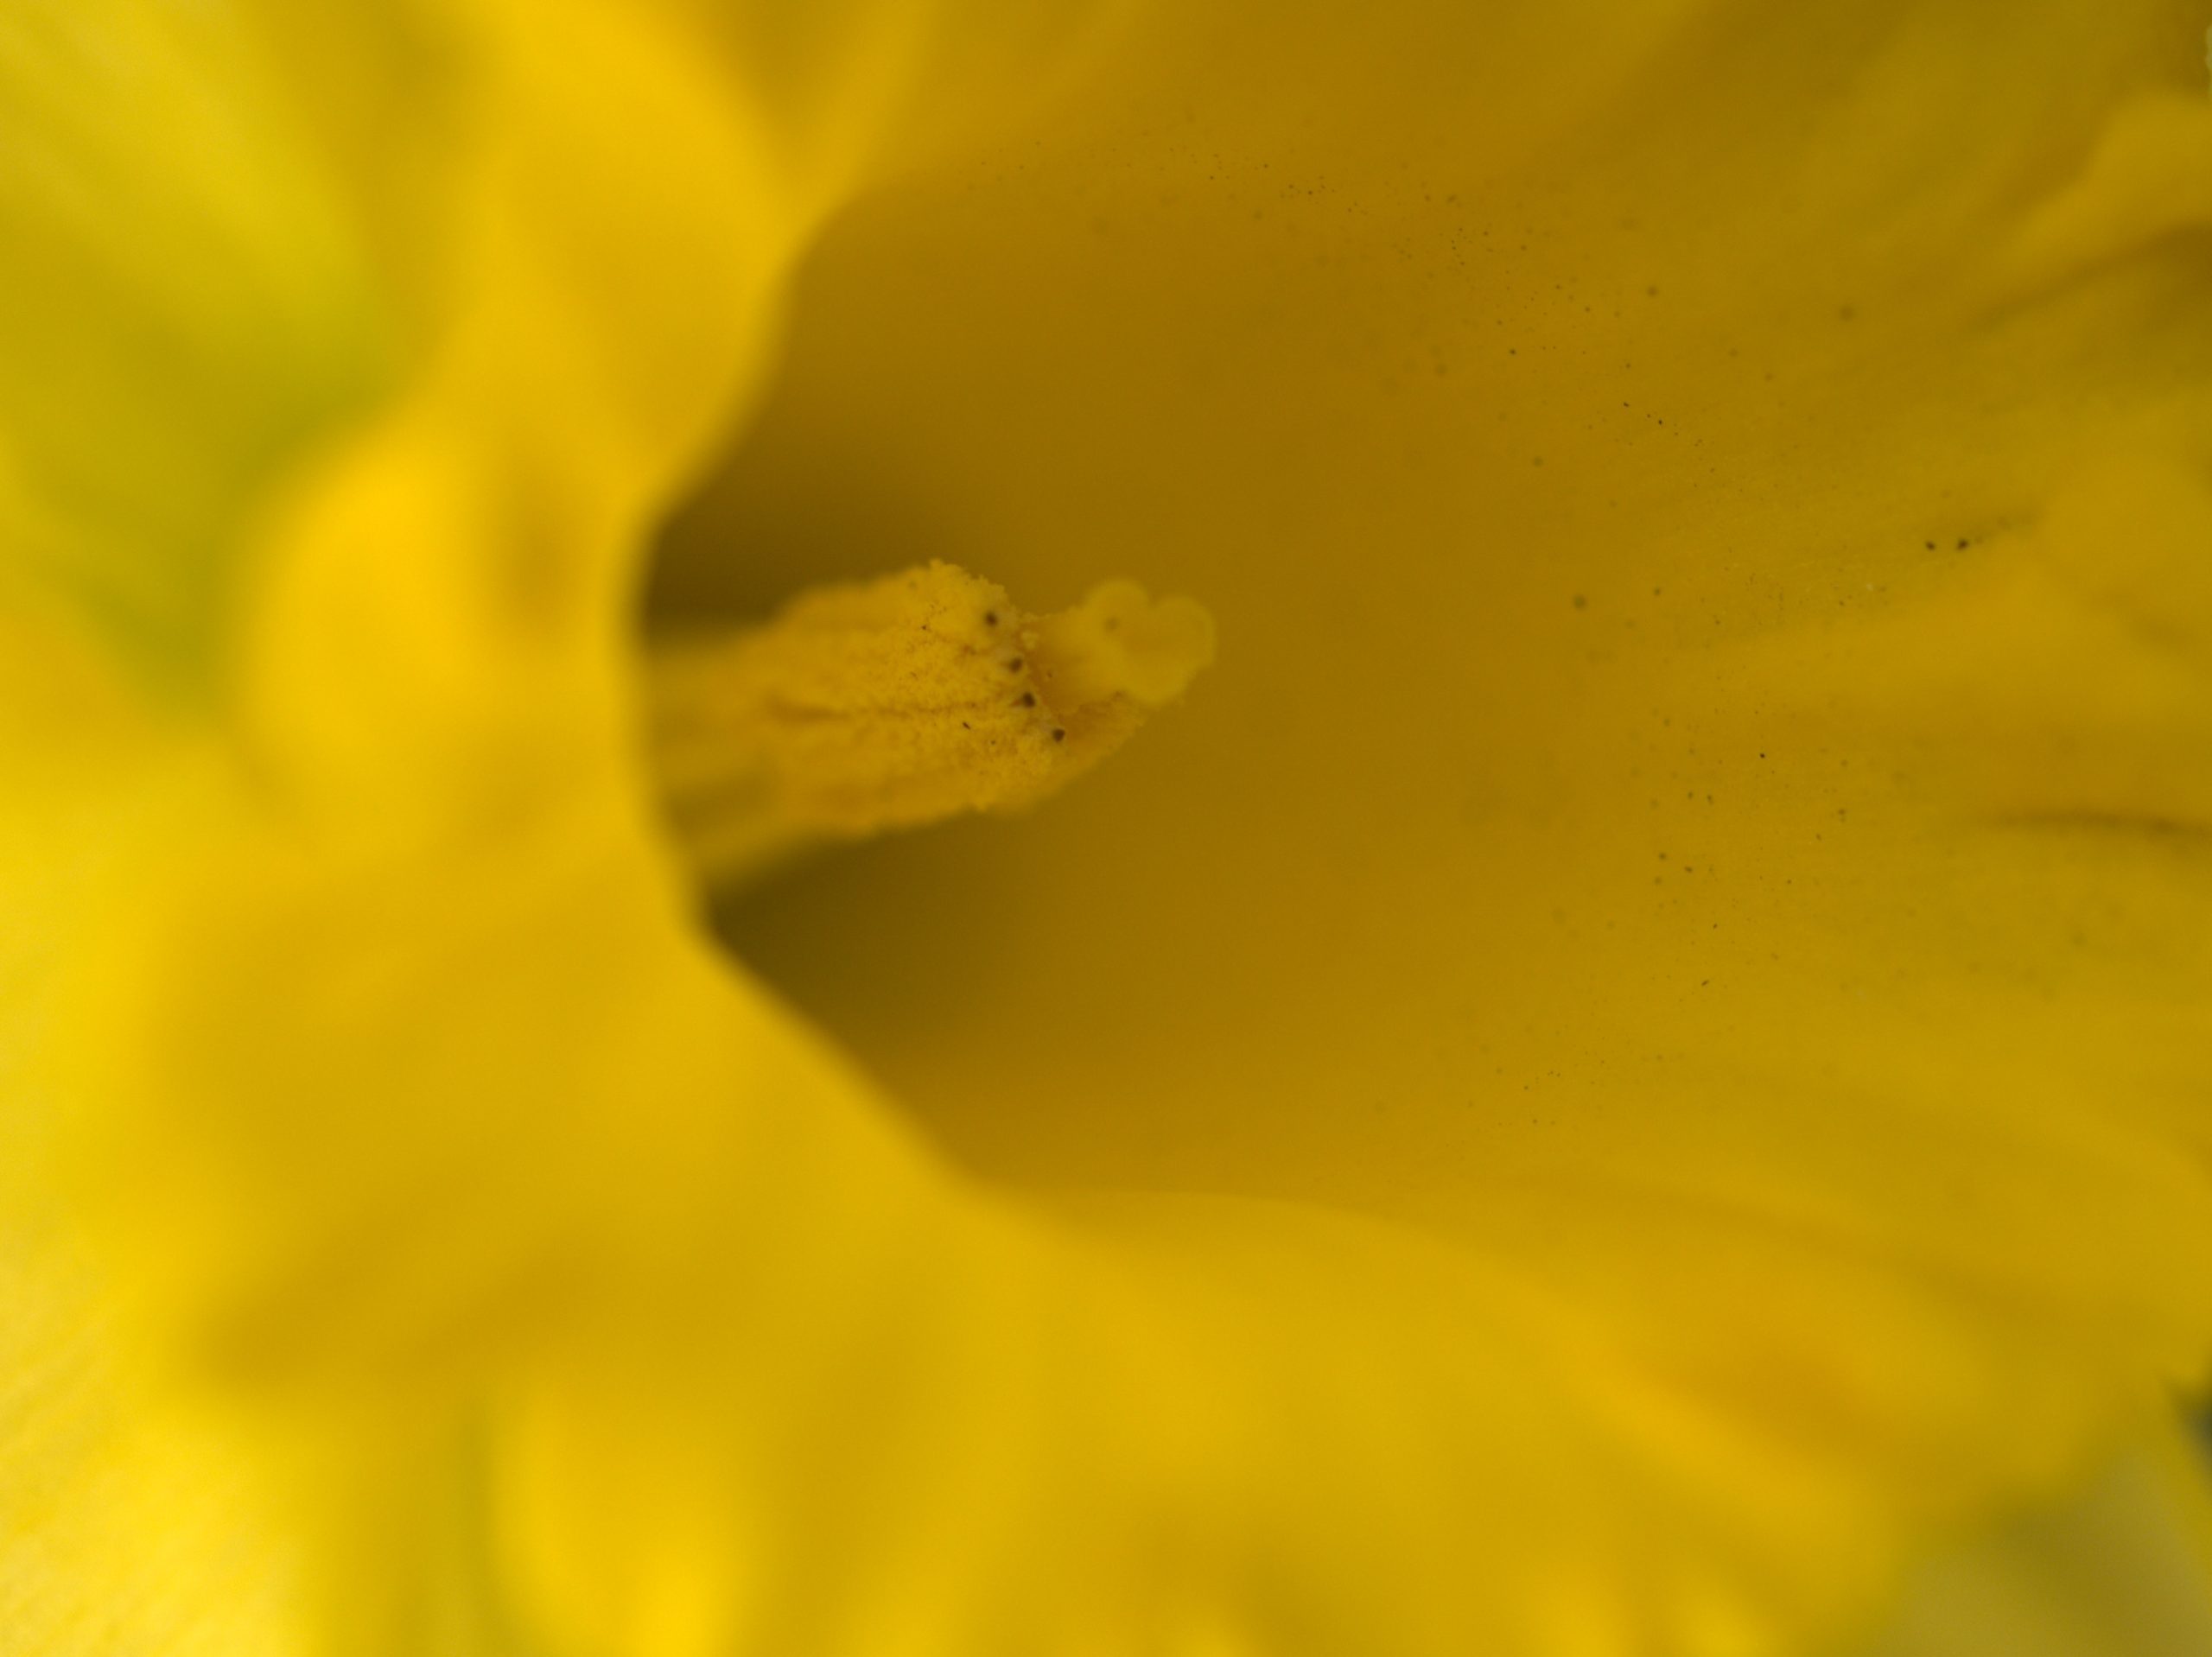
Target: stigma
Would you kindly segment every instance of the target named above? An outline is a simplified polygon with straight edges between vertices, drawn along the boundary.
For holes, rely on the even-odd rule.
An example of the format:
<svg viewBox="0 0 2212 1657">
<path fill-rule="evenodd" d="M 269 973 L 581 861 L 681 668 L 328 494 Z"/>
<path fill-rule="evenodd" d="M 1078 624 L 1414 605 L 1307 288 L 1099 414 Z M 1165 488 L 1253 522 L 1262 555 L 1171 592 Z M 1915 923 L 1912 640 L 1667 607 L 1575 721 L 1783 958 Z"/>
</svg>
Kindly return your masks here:
<svg viewBox="0 0 2212 1657">
<path fill-rule="evenodd" d="M 728 886 L 809 843 L 855 840 L 972 813 L 1017 811 L 1041 801 L 1113 752 L 1155 711 L 1176 701 L 1214 657 L 1214 627 L 1208 612 L 1188 598 L 1154 600 L 1133 581 L 1109 581 L 1070 609 L 1043 615 L 1021 611 L 1002 587 L 941 562 L 873 581 L 810 589 L 764 624 L 719 637 L 664 644 L 652 654 L 648 714 L 653 767 L 669 823 L 695 873 L 709 886 Z"/>
</svg>

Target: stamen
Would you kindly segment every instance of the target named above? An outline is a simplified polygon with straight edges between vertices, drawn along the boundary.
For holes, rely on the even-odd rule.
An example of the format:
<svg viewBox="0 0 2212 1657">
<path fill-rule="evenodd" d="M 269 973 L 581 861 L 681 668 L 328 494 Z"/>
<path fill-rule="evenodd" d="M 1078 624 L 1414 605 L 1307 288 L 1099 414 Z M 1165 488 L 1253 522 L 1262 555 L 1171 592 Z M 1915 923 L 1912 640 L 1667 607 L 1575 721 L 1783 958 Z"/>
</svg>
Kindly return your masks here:
<svg viewBox="0 0 2212 1657">
<path fill-rule="evenodd" d="M 1071 609 L 1043 617 L 1022 613 L 1001 587 L 939 562 L 872 582 L 808 591 L 766 625 L 715 640 L 668 645 L 654 653 L 651 690 L 652 751 L 671 822 L 698 873 L 709 883 L 727 886 L 807 841 L 859 838 L 972 811 L 1013 811 L 1039 802 L 1120 746 L 1154 710 L 1175 700 L 1214 656 L 1213 625 L 1205 610 L 1186 598 L 1154 601 L 1135 582 L 1109 581 Z"/>
</svg>

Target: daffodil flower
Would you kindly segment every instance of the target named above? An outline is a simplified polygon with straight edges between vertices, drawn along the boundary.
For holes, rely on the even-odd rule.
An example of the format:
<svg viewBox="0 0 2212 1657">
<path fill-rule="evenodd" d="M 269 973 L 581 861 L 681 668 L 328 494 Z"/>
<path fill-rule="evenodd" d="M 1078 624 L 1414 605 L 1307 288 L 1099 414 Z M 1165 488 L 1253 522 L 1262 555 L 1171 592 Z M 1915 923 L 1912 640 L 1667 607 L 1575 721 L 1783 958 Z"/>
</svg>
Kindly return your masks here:
<svg viewBox="0 0 2212 1657">
<path fill-rule="evenodd" d="M 18 0 L 0 20 L 0 987 L 1 1654 L 387 1654 L 1647 1657 L 2190 1648 L 2205 1602 L 2203 1492 L 2171 1424 L 2212 1348 L 2212 129 L 2199 16 L 2167 0 L 1065 5 L 973 0 Z"/>
</svg>

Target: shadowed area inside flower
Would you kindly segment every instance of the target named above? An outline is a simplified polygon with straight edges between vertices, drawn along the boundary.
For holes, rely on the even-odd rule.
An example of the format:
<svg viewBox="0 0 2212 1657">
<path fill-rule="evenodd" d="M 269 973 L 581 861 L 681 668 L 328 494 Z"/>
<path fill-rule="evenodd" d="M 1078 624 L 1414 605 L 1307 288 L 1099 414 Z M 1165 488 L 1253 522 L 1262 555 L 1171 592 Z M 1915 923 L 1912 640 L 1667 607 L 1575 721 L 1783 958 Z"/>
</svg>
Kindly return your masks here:
<svg viewBox="0 0 2212 1657">
<path fill-rule="evenodd" d="M 858 6 L 820 28 L 568 0 L 481 9 L 445 274 L 398 393 L 262 501 L 243 599 L 191 595 L 235 632 L 219 718 L 143 739 L 169 759 L 69 924 L 67 989 L 24 1028 L 52 1178 L 141 1346 L 249 1425 L 312 1556 L 291 1614 L 339 1651 L 475 1648 L 630 1656 L 1053 1651 L 1764 1657 L 1861 1622 L 1909 1550 L 2067 1479 L 2197 1375 L 2212 1332 L 2212 1225 L 2203 1163 L 2212 877 L 2204 541 L 2212 447 L 2202 200 L 2158 181 L 2200 177 L 2212 140 L 2178 7 L 1599 5 L 1163 8 L 1035 123 L 950 149 L 913 142 L 892 88 L 935 74 L 922 9 Z M 1175 695 L 1211 652 L 1202 613 L 1116 581 L 1054 616 L 1023 613 L 1120 570 L 1206 600 L 1236 644 L 1201 690 L 1084 786 L 1015 816 Z M 693 902 L 791 846 L 969 814 L 746 882 L 702 936 Z M 95 1505 L 72 1541 L 132 1594 L 136 1531 Z M 993 63 L 1016 8 L 947 10 Z M 750 75 L 780 48 L 823 70 L 771 97 Z"/>
<path fill-rule="evenodd" d="M 1446 1238 L 1605 1328 L 1617 1362 L 1739 1411 L 1748 1457 L 1815 1508 L 1869 1474 L 1939 1508 L 1967 1440 L 2069 1416 L 2099 1387 L 2074 1361 L 2163 1300 L 2177 1380 L 2202 1357 L 2212 682 L 2196 626 L 2211 449 L 2199 197 L 2160 185 L 2212 164 L 2194 31 L 2152 4 L 2121 34 L 2050 10 L 2024 33 L 1965 5 L 1694 22 L 1586 127 L 1546 137 L 1535 91 L 1405 94 L 1405 57 L 1423 48 L 1480 80 L 1433 18 L 1379 24 L 1330 82 L 1294 118 L 1268 101 L 1326 32 L 1318 25 L 1161 30 L 1134 74 L 1025 145 L 887 190 L 835 225 L 802 283 L 790 361 L 749 439 L 675 527 L 658 572 L 665 614 L 741 610 L 900 549 L 959 558 L 1048 591 L 1135 545 L 1147 577 L 1204 594 L 1240 646 L 1189 708 L 1103 779 L 1032 820 L 954 825 L 811 867 L 723 909 L 725 936 L 880 1074 L 939 1145 L 996 1184 L 1131 1218 L 1167 1191 L 1317 1205 Z"/>
<path fill-rule="evenodd" d="M 2005 1216 L 1947 1199 L 1953 1144 L 1992 1197 L 1999 1147 L 2088 1137 L 2126 1164 L 2171 1132 L 2195 1139 L 2203 969 L 2206 674 L 2178 596 L 2201 580 L 2205 343 L 2192 302 L 2202 232 L 2152 180 L 2202 162 L 2206 114 L 2175 95 L 2195 58 L 2155 6 L 2129 42 L 2052 23 L 2002 45 L 2022 86 L 2094 47 L 2063 123 L 1979 87 L 1972 109 L 1935 98 L 1974 8 L 1689 35 L 1595 130 L 1519 167 L 1436 127 L 1459 103 L 1398 104 L 1348 71 L 1312 135 L 1264 124 L 1269 59 L 1310 49 L 1292 29 L 1233 72 L 1205 38 L 1154 62 L 1166 89 L 1103 99 L 1027 149 L 886 194 L 838 226 L 807 278 L 789 371 L 753 439 L 678 530 L 661 575 L 672 606 L 753 604 L 896 546 L 936 549 L 1048 589 L 1132 544 L 1157 575 L 1204 594 L 1244 643 L 1236 666 L 1104 786 L 1020 825 L 982 823 L 871 849 L 759 893 L 728 921 L 733 942 L 843 1038 L 973 1166 L 1019 1184 L 1222 1190 L 1348 1203 L 1506 1247 L 1663 1324 L 1678 1312 L 1601 1242 L 1685 1204 L 1726 1251 L 1725 1210 L 1819 1253 L 1921 1249 L 1986 1264 L 2024 1248 L 2053 1266 L 2082 1247 L 2033 1202 Z M 1721 107 L 1786 135 L 1718 192 L 1704 171 Z M 1175 99 L 1215 73 L 1206 143 L 1179 136 Z M 1053 1079 L 1049 1110 L 986 1082 L 1006 1064 Z M 1956 132 L 1954 165 L 1922 174 L 1905 132 Z M 1386 184 L 1382 154 L 1448 158 Z M 1075 1027 L 1054 1013 L 1070 994 L 1111 1015 Z M 2070 412 L 2091 395 L 2117 413 L 2085 433 Z"/>
</svg>

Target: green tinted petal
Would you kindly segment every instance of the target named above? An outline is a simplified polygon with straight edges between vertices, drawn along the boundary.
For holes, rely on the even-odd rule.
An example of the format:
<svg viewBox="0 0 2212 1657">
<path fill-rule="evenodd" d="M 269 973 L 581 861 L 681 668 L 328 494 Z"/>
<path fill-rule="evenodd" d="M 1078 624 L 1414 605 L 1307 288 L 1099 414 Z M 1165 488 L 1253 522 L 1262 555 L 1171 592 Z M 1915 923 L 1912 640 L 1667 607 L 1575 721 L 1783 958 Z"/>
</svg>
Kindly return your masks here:
<svg viewBox="0 0 2212 1657">
<path fill-rule="evenodd" d="M 1851 1657 L 2193 1657 L 2212 1647 L 2212 1499 L 2202 1444 L 2171 1427 L 2116 1458 L 2085 1486 L 2047 1508 L 2017 1516 L 1993 1533 L 1921 1567 L 1885 1631 L 1851 1653 Z"/>
<path fill-rule="evenodd" d="M 289 460 L 388 382 L 398 333 L 341 188 L 290 84 L 245 5 L 183 5 L 152 0 L 25 0 L 0 16 L 0 555 L 56 584 L 142 663 L 173 677 L 209 671 L 258 498 Z"/>
</svg>

